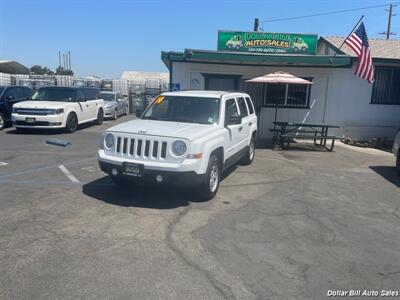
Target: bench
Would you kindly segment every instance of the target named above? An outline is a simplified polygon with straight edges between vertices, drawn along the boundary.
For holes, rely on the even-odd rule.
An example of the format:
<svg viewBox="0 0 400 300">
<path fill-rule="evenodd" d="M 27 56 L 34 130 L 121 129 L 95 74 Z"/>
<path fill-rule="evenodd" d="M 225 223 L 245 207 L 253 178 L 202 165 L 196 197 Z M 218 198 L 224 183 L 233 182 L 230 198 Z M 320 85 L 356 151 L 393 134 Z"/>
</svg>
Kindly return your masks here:
<svg viewBox="0 0 400 300">
<path fill-rule="evenodd" d="M 293 139 L 309 139 L 314 140 L 314 144 L 317 145 L 317 140 L 320 140 L 320 145 L 327 149 L 328 151 L 332 151 L 334 147 L 335 140 L 338 137 L 334 136 L 326 136 L 310 135 L 304 134 L 288 133 L 286 134 L 282 134 L 280 135 L 282 148 L 284 149 L 288 149 L 290 145 L 290 141 Z M 326 141 L 328 140 L 332 140 L 330 148 L 326 147 Z"/>
</svg>

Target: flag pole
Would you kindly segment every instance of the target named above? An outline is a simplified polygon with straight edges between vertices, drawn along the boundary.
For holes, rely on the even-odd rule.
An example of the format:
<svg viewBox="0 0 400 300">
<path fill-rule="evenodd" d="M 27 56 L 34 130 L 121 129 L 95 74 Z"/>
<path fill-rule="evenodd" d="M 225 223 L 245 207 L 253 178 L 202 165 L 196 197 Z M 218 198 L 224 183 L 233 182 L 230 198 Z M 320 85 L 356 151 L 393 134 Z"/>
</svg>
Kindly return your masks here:
<svg viewBox="0 0 400 300">
<path fill-rule="evenodd" d="M 361 17 L 353 28 L 343 41 L 339 48 L 338 49 L 338 50 L 342 50 L 341 49 L 345 43 L 345 42 L 348 38 L 354 31 L 360 23 L 364 17 L 364 15 L 361 16 Z M 338 51 L 336 51 L 333 56 L 333 58 L 336 56 L 337 52 Z"/>
</svg>

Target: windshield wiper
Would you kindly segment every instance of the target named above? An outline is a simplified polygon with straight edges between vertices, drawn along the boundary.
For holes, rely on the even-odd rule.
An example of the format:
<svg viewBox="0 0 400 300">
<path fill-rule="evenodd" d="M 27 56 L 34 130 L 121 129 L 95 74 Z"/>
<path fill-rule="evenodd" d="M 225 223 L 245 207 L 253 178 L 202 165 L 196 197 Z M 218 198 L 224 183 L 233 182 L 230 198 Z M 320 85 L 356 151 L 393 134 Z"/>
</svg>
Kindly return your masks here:
<svg viewBox="0 0 400 300">
<path fill-rule="evenodd" d="M 175 118 L 171 118 L 165 119 L 165 121 L 178 122 L 182 122 L 195 123 L 199 123 L 195 121 L 195 120 L 182 117 L 177 117 Z"/>
<path fill-rule="evenodd" d="M 160 120 L 160 119 L 156 117 L 154 117 L 146 116 L 148 117 L 144 116 L 140 118 L 143 120 Z"/>
</svg>

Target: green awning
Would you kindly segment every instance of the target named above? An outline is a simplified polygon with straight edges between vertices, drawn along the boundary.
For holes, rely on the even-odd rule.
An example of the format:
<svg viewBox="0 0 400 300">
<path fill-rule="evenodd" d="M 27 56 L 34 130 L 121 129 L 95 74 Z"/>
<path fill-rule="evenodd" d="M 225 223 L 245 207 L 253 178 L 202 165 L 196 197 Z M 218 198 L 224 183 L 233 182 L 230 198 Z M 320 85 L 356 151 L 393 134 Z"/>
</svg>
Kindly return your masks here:
<svg viewBox="0 0 400 300">
<path fill-rule="evenodd" d="M 243 65 L 248 65 L 257 66 L 261 65 L 270 66 L 322 67 L 335 67 L 348 68 L 352 66 L 352 57 L 345 55 L 336 55 L 335 57 L 328 55 L 303 55 L 281 54 L 260 54 L 220 51 L 195 50 L 187 49 L 183 52 L 168 51 L 162 51 L 161 56 L 163 63 L 169 68 L 170 62 L 184 62 L 205 63 L 220 64 Z"/>
</svg>

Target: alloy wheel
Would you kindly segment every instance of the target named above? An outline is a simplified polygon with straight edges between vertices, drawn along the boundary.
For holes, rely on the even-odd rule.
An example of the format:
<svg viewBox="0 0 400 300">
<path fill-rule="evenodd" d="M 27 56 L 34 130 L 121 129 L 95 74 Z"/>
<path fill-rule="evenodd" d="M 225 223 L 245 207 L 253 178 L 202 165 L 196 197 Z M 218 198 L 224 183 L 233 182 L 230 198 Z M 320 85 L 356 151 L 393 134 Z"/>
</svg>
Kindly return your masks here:
<svg viewBox="0 0 400 300">
<path fill-rule="evenodd" d="M 252 160 L 254 156 L 255 150 L 254 141 L 252 140 L 249 147 L 249 156 L 250 160 Z"/>
<path fill-rule="evenodd" d="M 215 162 L 212 166 L 210 173 L 210 182 L 209 180 L 210 187 L 210 191 L 213 192 L 217 189 L 218 185 L 219 177 L 219 172 L 218 167 L 216 163 Z"/>
</svg>

